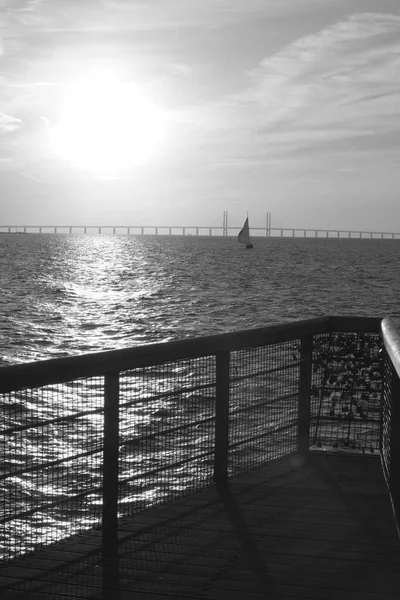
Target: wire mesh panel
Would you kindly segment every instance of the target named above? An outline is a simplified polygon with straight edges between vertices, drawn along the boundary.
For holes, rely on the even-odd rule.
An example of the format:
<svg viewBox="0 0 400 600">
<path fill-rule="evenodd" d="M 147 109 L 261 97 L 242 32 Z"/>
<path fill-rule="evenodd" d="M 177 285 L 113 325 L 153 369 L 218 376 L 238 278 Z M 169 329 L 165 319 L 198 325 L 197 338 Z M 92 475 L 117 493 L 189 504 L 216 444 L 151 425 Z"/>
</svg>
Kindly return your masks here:
<svg viewBox="0 0 400 600">
<path fill-rule="evenodd" d="M 120 436 L 119 515 L 127 515 L 147 507 L 208 486 L 212 484 L 215 436 L 215 379 L 216 375 L 215 356 L 173 362 L 124 372 L 120 375 Z"/>
<path fill-rule="evenodd" d="M 270 460 L 295 451 L 297 447 L 299 372 L 299 340 L 231 352 L 230 375 L 229 442 L 229 458 L 228 467 L 229 475 L 235 475 L 261 465 Z"/>
<path fill-rule="evenodd" d="M 384 381 L 383 388 L 382 411 L 382 424 L 381 447 L 381 458 L 386 481 L 389 487 L 391 487 L 391 477 L 392 467 L 391 463 L 392 429 L 392 420 L 393 408 L 392 404 L 393 400 L 393 392 L 392 385 L 395 377 L 397 377 L 394 367 L 386 351 L 384 354 Z"/>
<path fill-rule="evenodd" d="M 380 336 L 375 333 L 336 333 L 314 335 L 311 401 L 310 437 L 311 448 L 343 449 L 361 452 L 378 452 L 380 448 L 380 430 L 382 391 L 382 373 L 380 352 L 382 345 Z"/>
<path fill-rule="evenodd" d="M 92 378 L 83 380 L 8 393 L 0 395 L 0 410 L 2 418 L 0 425 L 0 451 L 3 458 L 0 475 L 1 512 L 0 517 L 0 558 L 7 559 L 26 553 L 99 523 L 101 507 L 100 495 L 103 436 L 103 378 Z"/>
</svg>

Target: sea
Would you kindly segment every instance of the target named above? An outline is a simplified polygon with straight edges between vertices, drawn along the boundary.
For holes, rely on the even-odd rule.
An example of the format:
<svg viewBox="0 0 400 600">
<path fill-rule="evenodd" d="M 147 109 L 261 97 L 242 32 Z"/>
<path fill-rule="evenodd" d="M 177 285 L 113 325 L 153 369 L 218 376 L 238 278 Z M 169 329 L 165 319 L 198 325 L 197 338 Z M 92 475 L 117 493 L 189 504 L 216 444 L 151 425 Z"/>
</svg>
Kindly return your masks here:
<svg viewBox="0 0 400 600">
<path fill-rule="evenodd" d="M 234 237 L 19 234 L 0 234 L 0 368 L 9 365 L 235 331 L 327 315 L 400 316 L 400 240 L 301 238 L 254 238 L 254 249 L 246 250 Z M 99 523 L 101 496 L 91 493 L 100 486 L 102 417 L 95 409 L 103 404 L 103 387 L 95 381 L 52 387 L 45 393 L 34 389 L 0 397 L 0 440 L 4 470 L 0 469 L 0 507 L 5 509 L 4 531 L 0 533 L 0 560 L 14 557 Z M 121 440 L 134 444 L 123 446 L 120 471 L 128 482 L 120 506 L 147 506 L 197 487 L 202 476 L 212 476 L 212 464 L 204 454 L 213 444 L 214 391 L 192 392 L 193 364 L 187 372 L 179 365 L 154 375 L 153 380 L 136 375 L 125 381 L 124 395 L 137 400 L 121 414 Z M 275 421 L 261 422 L 259 408 L 245 418 L 241 412 L 234 413 L 229 424 L 241 434 L 245 422 L 257 439 L 264 428 L 266 437 L 258 443 L 258 455 L 264 455 L 267 446 L 282 445 L 280 412 L 273 413 Z M 260 389 L 253 388 L 250 395 L 260 407 L 265 402 L 266 386 L 275 384 L 266 380 Z M 208 383 L 207 363 L 197 375 L 197 383 Z M 86 498 L 75 506 L 73 498 L 82 494 L 82 486 L 88 490 Z M 236 390 L 238 412 L 246 397 Z M 177 381 L 190 391 L 176 393 Z M 287 418 L 288 407 L 283 405 L 282 418 Z M 72 413 L 80 416 L 74 422 L 68 419 Z M 172 460 L 177 462 L 173 470 L 167 467 Z M 282 391 L 286 382 L 279 382 Z"/>
<path fill-rule="evenodd" d="M 207 335 L 223 333 L 327 315 L 398 316 L 400 312 L 400 239 L 254 238 L 254 249 L 246 250 L 234 237 L 29 234 L 0 234 L 0 366 Z"/>
</svg>

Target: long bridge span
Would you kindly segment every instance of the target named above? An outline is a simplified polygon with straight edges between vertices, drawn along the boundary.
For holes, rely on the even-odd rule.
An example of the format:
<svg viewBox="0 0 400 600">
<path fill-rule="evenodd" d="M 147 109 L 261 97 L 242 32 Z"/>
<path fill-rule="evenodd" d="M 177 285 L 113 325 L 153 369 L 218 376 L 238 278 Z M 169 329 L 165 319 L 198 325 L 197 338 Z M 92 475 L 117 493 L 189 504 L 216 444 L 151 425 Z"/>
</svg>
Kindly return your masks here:
<svg viewBox="0 0 400 600">
<path fill-rule="evenodd" d="M 224 210 L 222 226 L 201 226 L 191 225 L 187 226 L 143 225 L 52 225 L 0 225 L 0 234 L 31 234 L 35 233 L 46 234 L 79 234 L 102 235 L 174 235 L 184 236 L 188 235 L 205 236 L 236 236 L 243 226 L 228 226 L 228 212 Z M 339 238 L 400 239 L 400 232 L 357 230 L 328 229 L 281 227 L 271 227 L 271 213 L 267 213 L 265 227 L 250 227 L 252 237 L 292 237 Z"/>
</svg>

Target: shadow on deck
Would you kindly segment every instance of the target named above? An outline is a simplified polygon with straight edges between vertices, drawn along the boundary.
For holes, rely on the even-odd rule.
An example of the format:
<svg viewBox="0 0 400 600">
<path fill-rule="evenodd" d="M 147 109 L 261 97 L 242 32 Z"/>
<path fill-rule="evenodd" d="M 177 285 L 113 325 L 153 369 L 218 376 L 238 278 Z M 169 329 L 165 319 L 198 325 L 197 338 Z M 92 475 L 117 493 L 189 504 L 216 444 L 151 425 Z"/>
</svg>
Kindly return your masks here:
<svg viewBox="0 0 400 600">
<path fill-rule="evenodd" d="M 372 600 L 400 598 L 400 544 L 392 514 L 390 502 L 378 458 L 358 456 L 311 454 L 306 458 L 294 455 L 272 462 L 261 468 L 231 480 L 226 488 L 219 491 L 214 488 L 179 499 L 119 522 L 118 559 L 103 559 L 101 552 L 101 532 L 97 531 L 54 546 L 34 555 L 0 567 L 0 595 L 2 599 L 15 598 L 30 600 L 96 598 L 161 600 L 166 598 L 245 599 L 252 600 L 290 598 Z"/>
</svg>

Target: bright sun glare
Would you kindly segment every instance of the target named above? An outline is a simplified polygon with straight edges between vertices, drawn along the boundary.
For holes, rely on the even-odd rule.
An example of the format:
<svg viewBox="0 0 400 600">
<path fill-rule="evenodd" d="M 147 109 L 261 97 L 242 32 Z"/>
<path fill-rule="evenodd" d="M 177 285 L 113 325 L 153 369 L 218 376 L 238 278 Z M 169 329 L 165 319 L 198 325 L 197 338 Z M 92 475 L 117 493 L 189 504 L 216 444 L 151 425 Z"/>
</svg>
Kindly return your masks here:
<svg viewBox="0 0 400 600">
<path fill-rule="evenodd" d="M 120 81 L 114 73 L 102 72 L 68 87 L 64 96 L 57 124 L 51 129 L 50 136 L 51 144 L 57 155 L 66 159 L 81 167 L 100 173 L 114 173 L 127 167 L 144 163 L 157 150 L 165 134 L 166 119 L 163 114 L 149 99 L 145 98 L 133 84 Z"/>
</svg>

